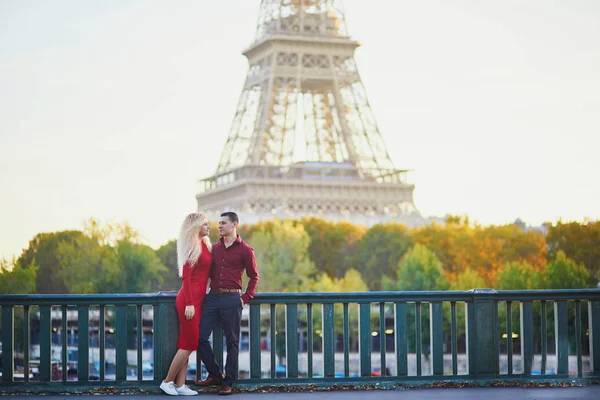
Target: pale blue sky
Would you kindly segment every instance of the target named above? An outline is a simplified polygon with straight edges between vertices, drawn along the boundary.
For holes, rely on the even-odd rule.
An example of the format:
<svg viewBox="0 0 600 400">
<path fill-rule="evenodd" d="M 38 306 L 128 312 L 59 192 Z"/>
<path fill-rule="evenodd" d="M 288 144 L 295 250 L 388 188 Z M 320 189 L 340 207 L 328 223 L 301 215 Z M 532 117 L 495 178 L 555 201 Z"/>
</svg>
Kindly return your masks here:
<svg viewBox="0 0 600 400">
<path fill-rule="evenodd" d="M 183 215 L 195 209 L 196 180 L 215 171 L 247 70 L 247 60 L 239 53 L 252 42 L 260 1 L 56 0 L 50 1 L 0 0 L 0 258 L 19 254 L 37 232 L 82 228 L 82 221 L 90 217 L 117 222 L 128 220 L 154 248 L 175 237 Z M 512 222 L 518 217 L 533 225 L 546 221 L 599 219 L 600 211 L 600 2 L 593 0 L 436 0 L 345 0 L 346 18 L 350 35 L 362 43 L 355 56 L 377 120 L 396 167 L 414 169 L 416 205 L 425 216 L 442 216 L 448 213 L 466 214 L 484 224 Z"/>
</svg>

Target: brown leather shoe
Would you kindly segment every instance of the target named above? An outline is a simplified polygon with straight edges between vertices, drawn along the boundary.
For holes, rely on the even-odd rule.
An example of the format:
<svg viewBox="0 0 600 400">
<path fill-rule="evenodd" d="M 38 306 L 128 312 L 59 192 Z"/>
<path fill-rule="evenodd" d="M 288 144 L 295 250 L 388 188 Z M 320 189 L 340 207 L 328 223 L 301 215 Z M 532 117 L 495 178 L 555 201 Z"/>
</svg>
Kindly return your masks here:
<svg viewBox="0 0 600 400">
<path fill-rule="evenodd" d="M 218 395 L 231 395 L 232 393 L 232 387 L 227 385 L 221 385 L 219 389 Z"/>
<path fill-rule="evenodd" d="M 206 379 L 202 381 L 195 381 L 194 384 L 201 387 L 204 387 L 216 385 L 220 385 L 221 382 L 224 377 L 223 373 L 221 375 L 214 377 L 210 377 L 210 376 Z"/>
</svg>

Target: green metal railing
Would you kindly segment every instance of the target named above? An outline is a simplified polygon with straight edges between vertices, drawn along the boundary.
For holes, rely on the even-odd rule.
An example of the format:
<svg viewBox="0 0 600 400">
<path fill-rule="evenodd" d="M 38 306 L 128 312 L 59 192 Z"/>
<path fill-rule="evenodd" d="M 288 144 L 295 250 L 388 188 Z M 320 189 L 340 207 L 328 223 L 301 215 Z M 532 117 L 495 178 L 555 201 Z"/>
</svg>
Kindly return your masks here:
<svg viewBox="0 0 600 400">
<path fill-rule="evenodd" d="M 249 370 L 238 382 L 251 387 L 278 384 L 424 384 L 440 381 L 465 381 L 484 384 L 495 381 L 565 380 L 596 381 L 600 379 L 600 289 L 569 290 L 497 291 L 491 289 L 476 289 L 469 291 L 419 292 L 311 293 L 259 293 L 248 307 L 247 323 L 243 328 L 248 335 Z M 66 387 L 99 387 L 144 384 L 157 385 L 165 376 L 176 349 L 178 326 L 174 292 L 153 294 L 97 295 L 0 295 L 2 353 L 0 391 L 21 389 L 34 383 L 49 390 L 59 390 Z M 149 377 L 143 373 L 144 310 L 151 316 L 148 327 L 153 343 L 151 354 L 152 373 Z M 68 347 L 77 348 L 76 376 L 68 376 Z M 115 374 L 109 378 L 105 368 L 109 348 L 114 356 Z M 223 349 L 222 329 L 218 326 L 213 337 L 214 349 Z M 91 373 L 90 353 L 98 354 L 98 372 Z M 69 346 L 68 330 L 76 332 L 77 346 Z M 90 347 L 90 334 L 97 335 L 98 346 Z M 32 351 L 31 340 L 34 334 L 40 353 Z M 222 364 L 224 352 L 216 351 L 217 357 Z M 111 332 L 111 346 L 107 345 L 107 332 Z M 35 374 L 29 373 L 33 364 L 38 366 Z M 464 353 L 459 349 L 464 340 Z"/>
</svg>

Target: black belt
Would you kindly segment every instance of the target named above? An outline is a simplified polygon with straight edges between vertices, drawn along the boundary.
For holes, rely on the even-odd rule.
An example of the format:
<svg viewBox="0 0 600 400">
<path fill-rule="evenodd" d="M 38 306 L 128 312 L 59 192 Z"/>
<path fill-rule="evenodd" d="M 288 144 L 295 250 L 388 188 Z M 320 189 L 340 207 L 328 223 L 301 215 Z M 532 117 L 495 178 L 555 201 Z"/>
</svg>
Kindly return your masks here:
<svg viewBox="0 0 600 400">
<path fill-rule="evenodd" d="M 212 289 L 211 287 L 211 292 L 218 293 L 241 293 L 241 290 L 239 289 L 218 288 Z"/>
</svg>

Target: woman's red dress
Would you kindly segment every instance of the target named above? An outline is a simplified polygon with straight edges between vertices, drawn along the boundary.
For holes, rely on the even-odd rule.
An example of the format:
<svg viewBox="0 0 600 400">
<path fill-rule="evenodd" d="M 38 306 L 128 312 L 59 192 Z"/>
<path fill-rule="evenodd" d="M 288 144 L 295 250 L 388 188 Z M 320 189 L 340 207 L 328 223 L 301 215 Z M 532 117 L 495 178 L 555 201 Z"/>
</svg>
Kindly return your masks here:
<svg viewBox="0 0 600 400">
<path fill-rule="evenodd" d="M 193 351 L 198 348 L 199 336 L 199 328 L 203 302 L 206 292 L 210 269 L 212 261 L 212 256 L 204 242 L 201 242 L 202 252 L 193 269 L 188 262 L 183 266 L 182 281 L 182 286 L 176 298 L 176 307 L 180 324 L 180 329 L 177 346 L 178 349 Z M 184 312 L 187 305 L 193 305 L 195 309 L 195 313 L 192 319 L 186 319 Z"/>
</svg>

